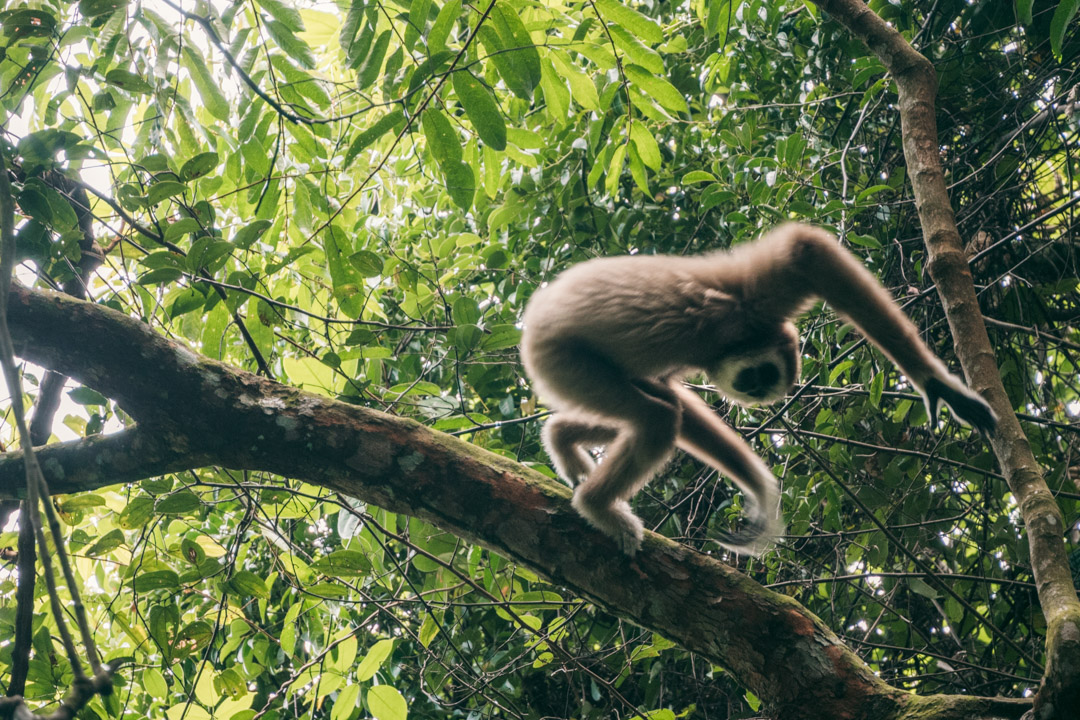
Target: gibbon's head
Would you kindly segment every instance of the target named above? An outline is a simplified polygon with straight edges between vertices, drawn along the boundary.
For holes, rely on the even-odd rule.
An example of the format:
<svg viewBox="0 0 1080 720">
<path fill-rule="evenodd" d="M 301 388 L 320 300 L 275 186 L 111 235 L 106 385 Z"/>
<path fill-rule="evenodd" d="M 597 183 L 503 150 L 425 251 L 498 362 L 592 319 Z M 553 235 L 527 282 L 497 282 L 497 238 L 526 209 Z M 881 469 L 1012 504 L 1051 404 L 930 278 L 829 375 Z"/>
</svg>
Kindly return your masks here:
<svg viewBox="0 0 1080 720">
<path fill-rule="evenodd" d="M 798 352 L 798 333 L 793 323 L 787 322 L 778 331 L 775 342 L 752 349 L 725 356 L 708 374 L 721 393 L 730 400 L 744 406 L 772 404 L 785 396 L 793 386 L 800 372 L 800 360 Z"/>
</svg>

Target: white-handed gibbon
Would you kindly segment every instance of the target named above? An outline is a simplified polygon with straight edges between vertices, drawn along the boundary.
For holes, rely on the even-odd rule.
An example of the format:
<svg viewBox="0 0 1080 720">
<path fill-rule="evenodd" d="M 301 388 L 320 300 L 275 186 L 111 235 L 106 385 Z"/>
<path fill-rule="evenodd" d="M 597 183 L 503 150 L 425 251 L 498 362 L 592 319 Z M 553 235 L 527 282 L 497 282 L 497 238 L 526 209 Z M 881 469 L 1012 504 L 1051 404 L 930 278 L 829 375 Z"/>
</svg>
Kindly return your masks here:
<svg viewBox="0 0 1080 720">
<path fill-rule="evenodd" d="M 747 528 L 717 541 L 738 552 L 758 552 L 780 533 L 777 481 L 767 466 L 732 428 L 726 425 L 700 397 L 680 383 L 684 375 L 704 370 L 724 396 L 740 404 L 771 403 L 784 396 L 799 376 L 799 337 L 792 321 L 815 297 L 826 301 L 894 361 L 924 397 L 931 420 L 943 400 L 956 416 L 989 435 L 997 421 L 989 405 L 949 372 L 920 339 L 918 332 L 873 275 L 826 230 L 791 223 L 729 251 L 689 257 L 640 255 L 594 259 L 572 267 L 532 296 L 524 312 L 521 350 L 525 368 L 541 398 L 557 411 L 542 430 L 542 439 L 559 475 L 575 487 L 573 506 L 595 527 L 616 540 L 621 550 L 633 556 L 642 543 L 643 525 L 628 503 L 678 446 L 731 478 L 751 499 Z M 604 446 L 603 461 L 597 464 L 587 450 Z"/>
</svg>

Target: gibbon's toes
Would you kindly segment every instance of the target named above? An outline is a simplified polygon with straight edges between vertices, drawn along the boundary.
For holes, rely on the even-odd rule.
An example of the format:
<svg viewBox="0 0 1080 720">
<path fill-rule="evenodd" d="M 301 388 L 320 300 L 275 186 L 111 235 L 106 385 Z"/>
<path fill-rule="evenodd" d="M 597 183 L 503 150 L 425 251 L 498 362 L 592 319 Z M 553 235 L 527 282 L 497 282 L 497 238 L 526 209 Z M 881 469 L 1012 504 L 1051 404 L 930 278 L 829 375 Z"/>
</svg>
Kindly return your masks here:
<svg viewBox="0 0 1080 720">
<path fill-rule="evenodd" d="M 975 428 L 982 434 L 988 437 L 994 436 L 998 420 L 988 403 L 979 396 L 957 382 L 958 387 L 933 377 L 926 385 L 927 404 L 931 412 L 932 418 L 936 417 L 938 405 L 943 400 L 957 417 Z"/>
<path fill-rule="evenodd" d="M 632 511 L 628 503 L 620 501 L 614 509 L 614 513 L 617 517 L 619 526 L 613 536 L 617 544 L 624 554 L 633 557 L 640 548 L 643 541 L 644 526 L 641 520 Z"/>
<path fill-rule="evenodd" d="M 587 486 L 577 487 L 571 504 L 588 523 L 614 540 L 622 552 L 631 557 L 635 554 L 642 544 L 644 529 L 642 521 L 634 514 L 626 501 L 615 501 L 611 506 L 601 507 L 590 502 L 589 495 L 583 491 Z"/>
</svg>

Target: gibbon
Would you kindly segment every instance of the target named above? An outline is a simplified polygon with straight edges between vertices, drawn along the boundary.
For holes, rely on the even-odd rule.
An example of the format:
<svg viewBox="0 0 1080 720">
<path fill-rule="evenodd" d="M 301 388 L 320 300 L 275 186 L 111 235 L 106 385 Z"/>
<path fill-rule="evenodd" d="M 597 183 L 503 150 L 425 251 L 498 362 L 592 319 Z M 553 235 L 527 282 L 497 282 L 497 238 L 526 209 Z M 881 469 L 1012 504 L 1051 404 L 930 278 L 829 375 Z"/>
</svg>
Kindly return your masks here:
<svg viewBox="0 0 1080 720">
<path fill-rule="evenodd" d="M 738 433 L 724 423 L 704 400 L 680 383 L 685 374 L 704 371 L 724 396 L 739 404 L 771 404 L 789 392 L 800 372 L 799 337 L 793 321 L 816 297 L 825 300 L 896 363 L 923 396 L 931 420 L 943 400 L 956 416 L 988 435 L 994 431 L 997 419 L 988 404 L 949 372 L 920 339 L 918 332 L 873 275 L 826 230 L 790 223 L 735 249 L 694 257 L 640 255 L 595 259 L 573 266 L 532 296 L 523 314 L 522 360 L 538 394 L 556 411 L 542 430 L 542 441 L 559 475 L 575 488 L 572 504 L 591 525 L 613 538 L 624 552 L 632 556 L 642 544 L 643 525 L 628 503 L 678 447 L 732 478 L 751 500 L 747 528 L 717 540 L 728 549 L 757 554 L 782 531 L 776 478 Z M 597 463 L 587 450 L 604 446 L 603 462 Z"/>
</svg>

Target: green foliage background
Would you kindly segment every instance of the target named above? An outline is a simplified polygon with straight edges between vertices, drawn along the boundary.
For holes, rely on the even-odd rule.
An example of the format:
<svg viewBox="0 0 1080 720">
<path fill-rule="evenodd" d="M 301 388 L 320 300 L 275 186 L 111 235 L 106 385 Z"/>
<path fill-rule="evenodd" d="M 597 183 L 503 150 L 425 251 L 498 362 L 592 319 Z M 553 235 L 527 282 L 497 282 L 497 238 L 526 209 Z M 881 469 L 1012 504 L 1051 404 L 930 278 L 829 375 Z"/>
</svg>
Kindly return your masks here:
<svg viewBox="0 0 1080 720">
<path fill-rule="evenodd" d="M 877 61 L 810 3 L 754 0 L 623 3 L 612 0 L 538 0 L 183 3 L 83 0 L 77 4 L 34 0 L 2 4 L 0 87 L 5 163 L 18 169 L 19 252 L 42 286 L 70 281 L 82 237 L 72 205 L 46 178 L 54 169 L 89 185 L 96 239 L 107 253 L 88 293 L 215 357 L 336 398 L 406 415 L 548 472 L 538 440 L 542 411 L 517 362 L 518 317 L 531 292 L 562 269 L 592 256 L 633 252 L 694 253 L 747 241 L 778 221 L 800 219 L 834 228 L 896 294 L 942 356 L 952 359 L 947 329 L 923 267 L 922 241 L 903 165 L 895 89 Z M 129 658 L 112 699 L 92 701 L 85 717 L 256 718 L 632 717 L 748 717 L 758 705 L 715 667 L 478 548 L 418 522 L 279 478 L 208 468 L 59 500 L 92 618 L 106 658 Z M 1032 688 L 1036 669 L 999 638 L 1004 633 L 1040 657 L 1043 628 L 1015 508 L 984 444 L 953 422 L 932 433 L 919 400 L 887 360 L 819 306 L 804 321 L 804 388 L 783 416 L 718 406 L 783 478 L 790 540 L 763 559 L 730 558 L 758 581 L 783 588 L 826 620 L 890 682 L 917 691 L 1015 695 Z M 939 72 L 942 153 L 962 233 L 976 254 L 973 270 L 1008 390 L 1070 523 L 1077 521 L 1077 260 L 1071 237 L 1077 187 L 1077 3 L 898 1 L 869 3 L 933 60 Z M 649 526 L 712 553 L 709 535 L 737 521 L 741 500 L 698 464 L 680 456 L 638 501 Z M 53 709 L 71 678 L 40 592 L 28 699 Z M 995 625 L 989 629 L 924 580 L 892 542 L 858 511 L 829 472 L 839 477 L 906 546 L 930 562 Z M 129 422 L 111 401 L 81 387 L 69 393 L 63 437 L 97 434 Z M 12 634 L 15 577 L 0 568 L 0 638 Z M 0 677 L 9 674 L 11 644 L 0 644 Z M 815 447 L 828 466 L 810 460 L 803 447 Z"/>
</svg>

